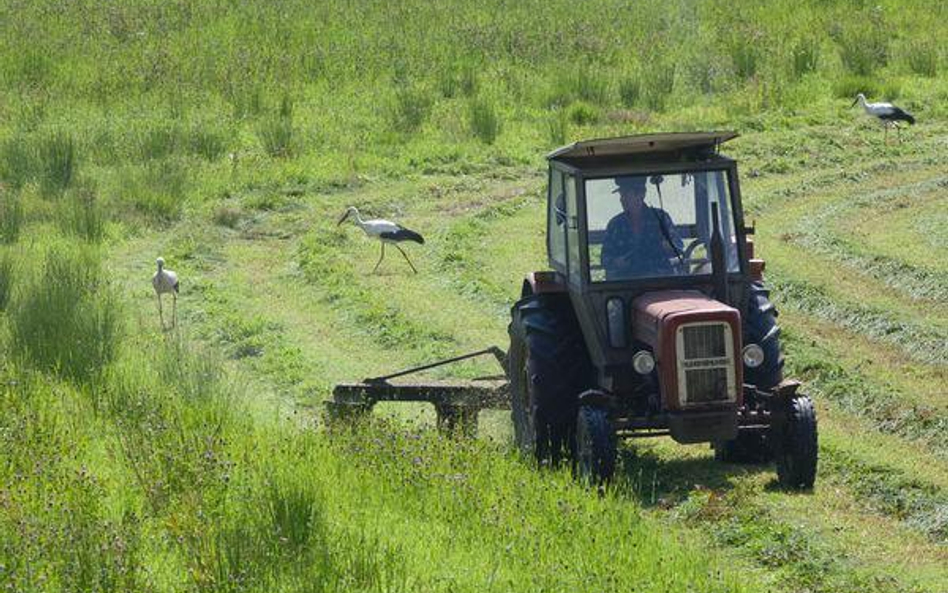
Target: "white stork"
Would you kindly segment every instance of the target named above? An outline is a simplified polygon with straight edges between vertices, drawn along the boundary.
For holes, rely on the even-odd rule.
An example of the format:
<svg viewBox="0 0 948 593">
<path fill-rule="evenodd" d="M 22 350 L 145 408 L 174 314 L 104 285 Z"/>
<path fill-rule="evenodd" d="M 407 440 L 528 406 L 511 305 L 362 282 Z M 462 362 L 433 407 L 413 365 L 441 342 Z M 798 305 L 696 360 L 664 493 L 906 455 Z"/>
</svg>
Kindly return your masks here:
<svg viewBox="0 0 948 593">
<path fill-rule="evenodd" d="M 411 241 L 424 245 L 424 239 L 420 234 L 387 220 L 381 219 L 363 220 L 357 208 L 350 206 L 338 222 L 337 226 L 342 224 L 348 218 L 354 215 L 354 223 L 362 229 L 367 236 L 378 238 L 381 243 L 381 255 L 373 270 L 373 274 L 378 268 L 384 258 L 386 242 L 392 244 L 400 251 L 414 272 L 418 272 L 399 243 L 405 241 Z"/>
<path fill-rule="evenodd" d="M 158 301 L 159 313 L 163 329 L 165 327 L 163 319 L 162 302 L 161 294 L 170 293 L 173 298 L 173 313 L 172 326 L 176 326 L 176 301 L 179 290 L 179 281 L 176 272 L 164 268 L 165 261 L 162 257 L 158 257 L 156 261 L 157 265 L 157 272 L 153 275 L 152 282 Z"/>
<path fill-rule="evenodd" d="M 885 129 L 885 141 L 887 141 L 887 132 L 890 125 L 896 128 L 898 132 L 900 142 L 900 128 L 897 123 L 900 121 L 905 121 L 912 125 L 915 123 L 915 119 L 912 115 L 900 108 L 895 106 L 890 103 L 881 102 L 877 103 L 868 103 L 864 94 L 859 93 L 852 105 L 853 107 L 859 104 L 865 111 L 869 115 L 875 118 L 882 123 Z"/>
</svg>

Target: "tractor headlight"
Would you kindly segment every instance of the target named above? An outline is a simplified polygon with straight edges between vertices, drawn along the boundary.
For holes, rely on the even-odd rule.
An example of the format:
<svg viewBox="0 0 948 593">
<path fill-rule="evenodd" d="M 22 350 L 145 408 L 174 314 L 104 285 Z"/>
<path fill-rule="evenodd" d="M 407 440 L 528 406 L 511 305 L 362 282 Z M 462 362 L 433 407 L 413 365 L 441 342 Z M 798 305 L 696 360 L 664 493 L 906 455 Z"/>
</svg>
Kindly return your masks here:
<svg viewBox="0 0 948 593">
<path fill-rule="evenodd" d="M 606 304 L 607 324 L 608 336 L 610 345 L 614 348 L 625 348 L 627 344 L 626 336 L 627 330 L 626 323 L 626 319 L 623 301 L 617 297 L 613 297 L 608 300 Z"/>
<path fill-rule="evenodd" d="M 632 362 L 634 370 L 641 375 L 648 375 L 655 369 L 655 359 L 651 352 L 642 350 L 636 353 L 633 357 Z"/>
<path fill-rule="evenodd" d="M 765 356 L 763 349 L 758 344 L 749 344 L 743 348 L 742 353 L 743 363 L 750 368 L 757 368 L 764 362 Z"/>
</svg>

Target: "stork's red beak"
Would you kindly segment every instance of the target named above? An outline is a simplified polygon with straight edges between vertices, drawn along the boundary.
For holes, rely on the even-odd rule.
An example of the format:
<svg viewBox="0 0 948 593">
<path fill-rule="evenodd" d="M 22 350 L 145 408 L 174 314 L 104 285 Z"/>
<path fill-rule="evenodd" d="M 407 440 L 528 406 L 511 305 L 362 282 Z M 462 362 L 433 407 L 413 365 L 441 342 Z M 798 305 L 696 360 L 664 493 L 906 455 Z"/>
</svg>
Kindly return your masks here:
<svg viewBox="0 0 948 593">
<path fill-rule="evenodd" d="M 859 100 L 859 98 L 857 97 L 852 104 L 851 107 L 854 106 L 856 106 Z"/>
<path fill-rule="evenodd" d="M 341 225 L 348 217 L 351 211 L 347 210 L 339 220 L 337 223 L 337 226 Z"/>
</svg>

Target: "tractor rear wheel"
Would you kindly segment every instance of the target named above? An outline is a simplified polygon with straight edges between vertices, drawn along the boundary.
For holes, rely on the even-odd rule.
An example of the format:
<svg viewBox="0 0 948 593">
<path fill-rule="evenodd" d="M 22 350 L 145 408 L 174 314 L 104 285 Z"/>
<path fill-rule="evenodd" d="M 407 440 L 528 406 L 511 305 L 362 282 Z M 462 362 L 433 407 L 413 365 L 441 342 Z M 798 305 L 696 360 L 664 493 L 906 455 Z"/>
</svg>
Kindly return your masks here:
<svg viewBox="0 0 948 593">
<path fill-rule="evenodd" d="M 816 412 L 812 400 L 807 396 L 799 396 L 791 399 L 787 404 L 786 416 L 783 425 L 778 432 L 779 441 L 776 445 L 776 463 L 778 479 L 783 487 L 795 489 L 809 489 L 813 487 L 816 475 L 818 456 L 818 444 Z"/>
<path fill-rule="evenodd" d="M 753 385 L 762 390 L 770 390 L 782 382 L 784 361 L 779 344 L 780 328 L 777 322 L 778 311 L 769 299 L 770 291 L 762 282 L 753 282 L 749 288 L 749 302 L 743 318 L 744 331 L 743 336 L 744 344 L 758 344 L 764 352 L 764 362 L 757 368 L 744 367 L 744 382 Z M 736 463 L 760 463 L 770 461 L 773 457 L 773 452 L 765 431 L 741 431 L 735 440 L 714 442 L 715 458 L 720 461 Z"/>
<path fill-rule="evenodd" d="M 780 351 L 779 339 L 781 331 L 777 322 L 778 312 L 769 298 L 770 292 L 762 282 L 754 282 L 750 287 L 749 301 L 744 319 L 744 344 L 757 343 L 764 352 L 764 362 L 757 368 L 745 368 L 744 382 L 753 385 L 762 390 L 769 390 L 779 385 L 783 378 L 784 359 Z"/>
<path fill-rule="evenodd" d="M 579 408 L 576 424 L 576 470 L 579 476 L 588 483 L 601 484 L 611 479 L 615 471 L 617 453 L 616 436 L 605 409 L 584 405 Z"/>
<path fill-rule="evenodd" d="M 569 299 L 561 295 L 534 295 L 521 300 L 514 306 L 509 331 L 511 341 L 508 364 L 515 441 L 524 454 L 534 456 L 539 463 L 557 464 L 572 448 L 578 394 L 588 385 L 591 367 L 584 342 Z"/>
</svg>

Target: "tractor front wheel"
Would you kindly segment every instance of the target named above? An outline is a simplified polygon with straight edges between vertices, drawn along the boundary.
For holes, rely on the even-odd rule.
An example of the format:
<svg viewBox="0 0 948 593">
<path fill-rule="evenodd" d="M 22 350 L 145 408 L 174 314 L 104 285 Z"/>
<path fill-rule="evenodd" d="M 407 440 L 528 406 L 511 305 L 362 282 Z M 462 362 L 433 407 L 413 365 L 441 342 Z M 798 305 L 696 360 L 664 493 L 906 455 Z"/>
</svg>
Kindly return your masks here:
<svg viewBox="0 0 948 593">
<path fill-rule="evenodd" d="M 809 489 L 813 487 L 816 475 L 818 455 L 817 421 L 815 409 L 812 400 L 806 396 L 799 396 L 791 399 L 787 404 L 786 416 L 780 431 L 777 444 L 776 461 L 778 480 L 783 487 L 794 489 Z"/>
<path fill-rule="evenodd" d="M 607 411 L 601 408 L 587 405 L 583 405 L 579 408 L 576 424 L 576 469 L 579 476 L 589 483 L 601 484 L 611 479 L 615 471 L 617 453 L 616 436 L 608 416 Z"/>
</svg>

